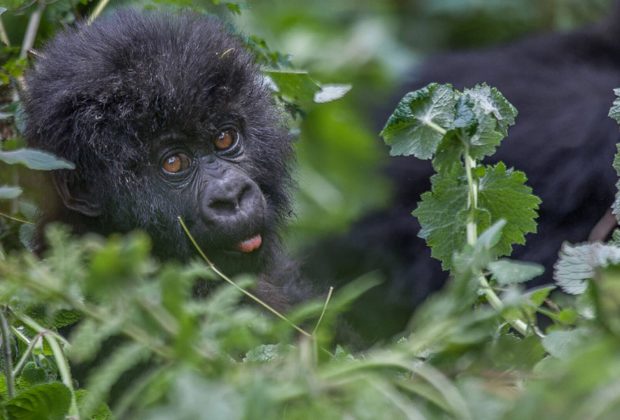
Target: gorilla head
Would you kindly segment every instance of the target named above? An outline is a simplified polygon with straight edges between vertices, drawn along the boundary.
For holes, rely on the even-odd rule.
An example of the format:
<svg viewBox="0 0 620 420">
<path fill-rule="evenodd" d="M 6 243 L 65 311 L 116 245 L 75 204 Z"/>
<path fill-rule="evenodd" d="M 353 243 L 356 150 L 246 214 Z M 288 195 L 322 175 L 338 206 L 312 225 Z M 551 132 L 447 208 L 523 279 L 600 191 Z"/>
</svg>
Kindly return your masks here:
<svg viewBox="0 0 620 420">
<path fill-rule="evenodd" d="M 143 14 L 125 11 L 59 35 L 40 52 L 38 61 L 26 78 L 27 138 L 30 146 L 49 151 L 76 164 L 75 171 L 64 170 L 53 173 L 54 199 L 45 205 L 40 227 L 52 221 L 61 221 L 71 225 L 77 233 L 92 232 L 103 234 L 141 229 L 149 233 L 153 240 L 154 253 L 163 258 L 185 259 L 196 254 L 177 221 L 177 216 L 183 217 L 194 237 L 209 256 L 227 272 L 233 274 L 241 271 L 266 272 L 281 255 L 277 231 L 289 209 L 288 188 L 290 184 L 289 165 L 293 155 L 290 140 L 258 68 L 242 44 L 211 18 L 186 15 Z"/>
</svg>

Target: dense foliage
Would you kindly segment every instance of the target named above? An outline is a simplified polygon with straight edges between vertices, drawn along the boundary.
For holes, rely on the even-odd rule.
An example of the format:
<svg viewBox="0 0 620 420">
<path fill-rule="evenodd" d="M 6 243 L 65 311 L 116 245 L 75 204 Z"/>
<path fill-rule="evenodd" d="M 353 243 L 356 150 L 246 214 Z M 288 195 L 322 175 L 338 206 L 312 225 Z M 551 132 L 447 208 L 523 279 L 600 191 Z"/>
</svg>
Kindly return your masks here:
<svg viewBox="0 0 620 420">
<path fill-rule="evenodd" d="M 404 96 L 381 132 L 393 155 L 411 155 L 433 161 L 432 188 L 413 212 L 433 253 L 451 273 L 450 284 L 416 311 L 407 330 L 393 340 L 354 354 L 336 340 L 337 318 L 352 300 L 371 287 L 379 287 L 370 276 L 284 315 L 267 308 L 251 294 L 252 278 L 227 278 L 197 248 L 196 261 L 186 266 L 155 261 L 149 254 L 149 239 L 138 232 L 127 236 L 71 238 L 61 225 L 48 230 L 50 249 L 41 260 L 26 250 L 35 212 L 23 197 L 20 178 L 3 179 L 0 197 L 6 203 L 0 249 L 0 324 L 2 372 L 0 383 L 0 417 L 11 419 L 114 418 L 166 419 L 309 418 L 404 418 L 529 419 L 539 415 L 548 418 L 616 418 L 620 412 L 620 387 L 616 370 L 620 348 L 620 232 L 609 244 L 565 245 L 554 273 L 562 293 L 553 293 L 555 285 L 526 291 L 523 283 L 541 274 L 541 266 L 508 259 L 513 245 L 523 243 L 527 232 L 535 232 L 538 201 L 526 184 L 526 174 L 502 164 L 484 165 L 480 160 L 494 153 L 511 125 L 518 124 L 517 111 L 496 89 L 482 84 L 460 92 L 447 85 L 433 84 Z M 13 134 L 1 144 L 0 159 L 5 169 L 24 165 L 37 170 L 68 168 L 72 164 L 24 147 L 19 138 L 19 78 L 27 60 L 10 47 L 3 50 L 1 128 Z M 300 111 L 345 94 L 346 86 L 320 86 L 305 73 L 291 70 L 281 55 L 268 49 L 265 42 L 255 37 L 248 45 L 261 53 L 284 107 L 297 119 Z M 192 286 L 197 280 L 219 283 L 217 290 L 203 301 L 192 297 Z M 609 112 L 620 124 L 620 98 Z M 613 167 L 620 173 L 620 151 Z M 620 197 L 612 209 L 618 214 Z M 239 12 L 231 2 L 227 9 Z"/>
</svg>

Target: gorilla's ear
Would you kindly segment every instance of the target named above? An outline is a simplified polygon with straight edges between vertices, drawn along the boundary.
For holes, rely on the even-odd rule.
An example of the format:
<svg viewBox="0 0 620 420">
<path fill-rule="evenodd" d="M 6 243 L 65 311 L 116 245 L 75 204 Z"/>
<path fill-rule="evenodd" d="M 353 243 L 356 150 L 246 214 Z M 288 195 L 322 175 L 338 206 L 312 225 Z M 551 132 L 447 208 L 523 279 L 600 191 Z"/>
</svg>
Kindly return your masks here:
<svg viewBox="0 0 620 420">
<path fill-rule="evenodd" d="M 73 172 L 64 170 L 55 173 L 53 177 L 53 181 L 56 189 L 65 207 L 90 217 L 96 217 L 101 215 L 101 204 L 95 197 L 75 176 Z"/>
</svg>

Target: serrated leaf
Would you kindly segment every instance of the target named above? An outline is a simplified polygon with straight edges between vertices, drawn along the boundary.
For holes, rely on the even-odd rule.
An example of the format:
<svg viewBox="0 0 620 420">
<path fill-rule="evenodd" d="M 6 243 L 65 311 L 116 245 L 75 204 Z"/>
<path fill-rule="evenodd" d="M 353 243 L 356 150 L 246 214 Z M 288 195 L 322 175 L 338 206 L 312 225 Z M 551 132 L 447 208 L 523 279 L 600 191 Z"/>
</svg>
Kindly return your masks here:
<svg viewBox="0 0 620 420">
<path fill-rule="evenodd" d="M 60 383 L 49 383 L 47 384 L 35 385 L 22 392 L 14 398 L 6 402 L 5 406 L 8 419 L 13 420 L 39 420 L 43 419 L 52 420 L 63 420 L 69 410 L 71 399 L 71 394 L 68 388 L 64 385 Z"/>
<path fill-rule="evenodd" d="M 522 172 L 506 168 L 502 162 L 494 166 L 487 167 L 479 181 L 478 210 L 476 216 L 478 231 L 483 231 L 492 224 L 502 219 L 506 219 L 506 225 L 503 229 L 501 240 L 492 248 L 495 256 L 511 254 L 513 244 L 525 244 L 525 234 L 536 231 L 535 220 L 540 199 L 531 194 L 531 188 L 525 185 L 526 177 Z M 440 260 L 444 269 L 450 269 L 452 265 L 452 257 L 454 253 L 461 250 L 466 242 L 467 182 L 453 172 L 437 174 L 431 178 L 432 190 L 422 195 L 422 200 L 413 214 L 419 219 L 421 226 L 419 236 L 427 240 L 432 252 L 432 256 Z"/>
<path fill-rule="evenodd" d="M 89 392 L 84 399 L 83 406 L 82 415 L 86 418 L 98 408 L 104 401 L 111 388 L 124 373 L 145 359 L 148 354 L 147 350 L 139 344 L 135 343 L 129 343 L 117 348 L 98 368 L 88 380 L 88 384 L 87 388 Z"/>
<path fill-rule="evenodd" d="M 430 159 L 435 153 L 439 144 L 448 130 L 452 128 L 455 115 L 455 108 L 457 96 L 451 85 L 441 85 L 433 83 L 421 89 L 406 94 L 398 104 L 396 109 L 387 122 L 381 133 L 385 143 L 391 147 L 390 154 L 394 156 L 406 156 L 413 155 L 420 159 Z"/>
<path fill-rule="evenodd" d="M 23 191 L 20 187 L 8 186 L 0 186 L 0 199 L 12 199 L 16 198 L 21 195 Z"/>
<path fill-rule="evenodd" d="M 525 282 L 543 274 L 545 268 L 538 264 L 526 262 L 514 261 L 506 259 L 492 262 L 488 265 L 488 268 L 500 285 L 512 284 Z"/>
<path fill-rule="evenodd" d="M 243 357 L 243 362 L 255 362 L 264 363 L 273 361 L 282 357 L 282 344 L 267 344 L 265 345 L 261 345 L 247 352 L 244 358 Z"/>
<path fill-rule="evenodd" d="M 615 120 L 620 124 L 620 88 L 616 88 L 615 90 L 614 88 L 614 93 L 616 96 L 616 98 L 613 103 L 608 115 Z"/>
<path fill-rule="evenodd" d="M 541 200 L 536 196 L 532 194 L 532 189 L 526 185 L 527 178 L 523 172 L 509 169 L 501 162 L 492 167 L 488 167 L 485 175 L 480 179 L 478 191 L 479 195 L 478 206 L 488 211 L 491 215 L 492 223 L 502 218 L 508 222 L 502 232 L 502 238 L 495 248 L 499 256 L 511 254 L 513 244 L 524 244 L 526 233 L 536 233 L 536 219 L 538 215 L 537 211 Z"/>
<path fill-rule="evenodd" d="M 314 102 L 315 94 L 322 89 L 318 83 L 313 80 L 307 72 L 303 71 L 279 70 L 271 69 L 263 71 L 270 78 L 279 94 L 301 104 L 308 104 Z"/>
<path fill-rule="evenodd" d="M 47 152 L 33 149 L 24 148 L 12 151 L 0 151 L 0 160 L 8 164 L 21 164 L 31 169 L 39 170 L 75 169 L 73 164 L 63 159 L 61 159 Z"/>
<path fill-rule="evenodd" d="M 564 359 L 568 359 L 577 350 L 583 347 L 589 333 L 584 329 L 575 329 L 573 330 L 567 330 L 553 331 L 546 335 L 542 340 L 543 346 L 548 353 L 557 358 Z"/>
<path fill-rule="evenodd" d="M 321 86 L 320 91 L 316 92 L 314 96 L 314 103 L 325 103 L 333 101 L 341 98 L 347 94 L 351 90 L 352 86 L 347 84 L 326 84 Z"/>
<path fill-rule="evenodd" d="M 74 361 L 82 363 L 92 360 L 101 348 L 103 342 L 118 332 L 122 326 L 123 317 L 116 317 L 101 325 L 90 319 L 86 319 L 77 326 L 72 333 L 71 338 L 71 347 L 69 353 L 70 358 Z"/>
<path fill-rule="evenodd" d="M 484 84 L 480 84 L 471 89 L 464 90 L 463 95 L 470 98 L 474 105 L 474 113 L 478 119 L 483 115 L 492 117 L 497 123 L 498 132 L 503 136 L 507 135 L 508 127 L 514 125 L 517 114 L 516 108 L 495 88 Z"/>
<path fill-rule="evenodd" d="M 566 293 L 573 294 L 580 294 L 584 293 L 587 287 L 587 281 L 593 278 L 598 268 L 602 268 L 614 264 L 620 264 L 620 247 L 598 243 L 577 245 L 572 245 L 564 242 L 560 251 L 559 258 L 554 267 L 554 278 L 559 285 Z"/>
</svg>

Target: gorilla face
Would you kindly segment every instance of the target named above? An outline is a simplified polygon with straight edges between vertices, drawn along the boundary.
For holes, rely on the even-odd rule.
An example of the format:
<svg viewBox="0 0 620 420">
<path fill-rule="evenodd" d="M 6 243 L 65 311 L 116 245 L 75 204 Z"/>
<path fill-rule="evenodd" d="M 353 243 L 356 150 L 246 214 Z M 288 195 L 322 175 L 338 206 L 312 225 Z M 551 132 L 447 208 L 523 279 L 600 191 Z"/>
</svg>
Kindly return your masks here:
<svg viewBox="0 0 620 420">
<path fill-rule="evenodd" d="M 34 69 L 27 74 L 27 138 L 31 146 L 50 151 L 76 164 L 75 171 L 59 171 L 53 175 L 57 205 L 47 204 L 40 227 L 51 221 L 60 220 L 73 226 L 76 232 L 93 231 L 103 234 L 141 229 L 151 234 L 156 255 L 184 259 L 196 254 L 176 219 L 181 216 L 206 254 L 230 273 L 261 270 L 279 249 L 277 230 L 290 208 L 288 190 L 290 184 L 289 163 L 292 159 L 291 145 L 269 92 L 251 57 L 240 43 L 212 19 L 186 15 L 139 14 L 126 11 L 59 35 L 45 47 Z"/>
</svg>

